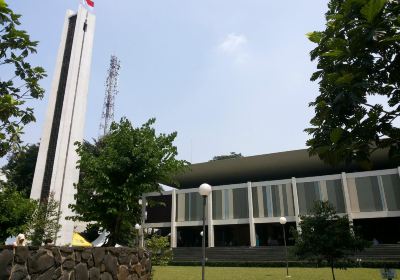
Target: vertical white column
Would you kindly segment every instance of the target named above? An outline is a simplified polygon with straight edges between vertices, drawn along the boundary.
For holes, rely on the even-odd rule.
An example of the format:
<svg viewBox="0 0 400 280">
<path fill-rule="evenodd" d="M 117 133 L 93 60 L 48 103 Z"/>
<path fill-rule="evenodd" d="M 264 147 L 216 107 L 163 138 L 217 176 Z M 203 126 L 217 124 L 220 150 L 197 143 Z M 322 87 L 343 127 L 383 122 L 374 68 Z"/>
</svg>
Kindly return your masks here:
<svg viewBox="0 0 400 280">
<path fill-rule="evenodd" d="M 176 226 L 176 192 L 175 188 L 172 192 L 171 197 L 171 225 L 170 244 L 171 248 L 176 248 L 177 246 Z"/>
<path fill-rule="evenodd" d="M 349 220 L 350 221 L 352 222 L 353 220 L 351 207 L 350 196 L 347 181 L 347 177 L 345 172 L 343 172 L 341 173 L 341 177 L 342 183 L 344 196 L 345 200 L 346 212 L 348 214 Z"/>
<path fill-rule="evenodd" d="M 212 204 L 212 191 L 211 191 L 207 198 L 207 216 L 208 234 L 208 247 L 214 247 L 214 230 L 212 214 L 213 213 Z"/>
<path fill-rule="evenodd" d="M 250 237 L 250 243 L 251 247 L 255 247 L 256 245 L 256 240 L 255 227 L 253 211 L 253 206 L 252 191 L 251 182 L 249 182 L 247 183 L 248 193 L 248 207 L 249 219 Z"/>
<path fill-rule="evenodd" d="M 299 228 L 300 219 L 299 214 L 299 202 L 297 188 L 296 178 L 294 177 L 292 177 L 292 186 L 293 194 L 294 204 L 294 208 L 296 223 L 296 227 Z"/>
</svg>

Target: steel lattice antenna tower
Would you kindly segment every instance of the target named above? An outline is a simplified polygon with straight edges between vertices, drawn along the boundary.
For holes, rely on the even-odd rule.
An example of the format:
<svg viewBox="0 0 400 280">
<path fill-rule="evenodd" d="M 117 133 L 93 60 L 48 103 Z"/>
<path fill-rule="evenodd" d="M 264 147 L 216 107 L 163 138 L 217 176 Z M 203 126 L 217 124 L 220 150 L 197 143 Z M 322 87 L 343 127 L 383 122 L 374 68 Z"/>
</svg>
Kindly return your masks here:
<svg viewBox="0 0 400 280">
<path fill-rule="evenodd" d="M 118 78 L 120 66 L 120 60 L 114 55 L 112 55 L 110 61 L 110 66 L 107 72 L 107 78 L 105 84 L 105 96 L 102 114 L 102 119 L 100 125 L 100 134 L 105 136 L 108 132 L 111 124 L 114 119 L 114 103 L 115 97 L 118 92 Z"/>
</svg>

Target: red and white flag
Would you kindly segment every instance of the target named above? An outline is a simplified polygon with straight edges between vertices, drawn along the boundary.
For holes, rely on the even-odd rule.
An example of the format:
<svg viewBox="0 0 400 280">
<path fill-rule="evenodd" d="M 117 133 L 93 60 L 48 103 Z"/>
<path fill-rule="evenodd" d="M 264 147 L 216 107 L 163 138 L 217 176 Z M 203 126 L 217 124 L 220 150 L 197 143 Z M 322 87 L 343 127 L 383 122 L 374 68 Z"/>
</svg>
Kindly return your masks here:
<svg viewBox="0 0 400 280">
<path fill-rule="evenodd" d="M 94 8 L 94 0 L 82 0 L 82 3 L 87 9 L 92 11 Z"/>
</svg>

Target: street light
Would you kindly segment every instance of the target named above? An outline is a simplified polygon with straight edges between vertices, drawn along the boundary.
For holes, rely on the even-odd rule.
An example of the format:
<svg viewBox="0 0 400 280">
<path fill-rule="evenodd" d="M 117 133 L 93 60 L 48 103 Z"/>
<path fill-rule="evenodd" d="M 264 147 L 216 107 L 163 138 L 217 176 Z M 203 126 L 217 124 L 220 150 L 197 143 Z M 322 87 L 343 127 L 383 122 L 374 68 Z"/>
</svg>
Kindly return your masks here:
<svg viewBox="0 0 400 280">
<path fill-rule="evenodd" d="M 206 200 L 212 189 L 210 185 L 206 183 L 202 183 L 198 189 L 199 194 L 203 197 L 203 218 L 202 245 L 202 280 L 204 280 L 205 272 L 205 262 L 206 258 L 205 253 L 205 214 L 206 204 Z"/>
<path fill-rule="evenodd" d="M 138 248 L 139 246 L 139 237 L 141 226 L 142 225 L 136 224 L 135 223 L 135 228 L 137 231 L 137 238 L 136 236 L 137 241 L 137 243 L 136 241 Z"/>
<path fill-rule="evenodd" d="M 286 277 L 291 277 L 289 276 L 288 267 L 288 259 L 287 248 L 286 241 L 285 224 L 287 223 L 287 219 L 285 217 L 281 217 L 280 219 L 280 223 L 282 226 L 283 232 L 283 236 L 285 249 L 286 265 Z"/>
</svg>

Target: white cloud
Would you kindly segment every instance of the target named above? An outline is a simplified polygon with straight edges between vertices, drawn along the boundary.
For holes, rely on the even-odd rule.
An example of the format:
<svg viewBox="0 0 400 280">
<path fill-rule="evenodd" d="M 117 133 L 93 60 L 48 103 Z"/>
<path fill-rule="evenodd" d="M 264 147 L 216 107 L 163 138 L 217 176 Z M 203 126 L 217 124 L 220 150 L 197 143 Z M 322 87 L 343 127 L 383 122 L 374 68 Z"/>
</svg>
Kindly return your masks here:
<svg viewBox="0 0 400 280">
<path fill-rule="evenodd" d="M 248 61 L 248 60 L 250 56 L 248 52 L 246 47 L 248 43 L 247 37 L 245 35 L 241 34 L 240 34 L 231 33 L 226 35 L 223 41 L 217 47 L 218 51 L 224 55 L 231 57 L 236 64 L 242 64 Z"/>
<path fill-rule="evenodd" d="M 247 39 L 245 35 L 241 34 L 240 34 L 231 33 L 226 36 L 224 40 L 219 44 L 218 49 L 224 53 L 230 54 L 234 54 L 242 51 L 244 46 L 247 44 Z"/>
</svg>

